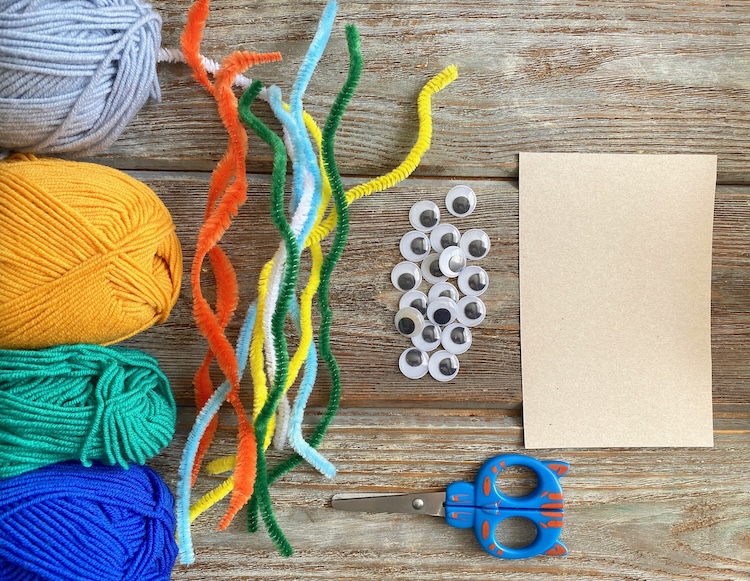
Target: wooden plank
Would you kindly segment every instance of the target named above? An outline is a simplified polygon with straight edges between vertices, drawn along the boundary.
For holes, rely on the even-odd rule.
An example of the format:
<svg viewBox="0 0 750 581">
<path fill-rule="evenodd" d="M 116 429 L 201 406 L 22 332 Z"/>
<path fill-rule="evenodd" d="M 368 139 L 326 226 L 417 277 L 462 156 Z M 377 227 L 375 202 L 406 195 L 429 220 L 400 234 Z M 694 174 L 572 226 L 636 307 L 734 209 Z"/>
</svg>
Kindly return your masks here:
<svg viewBox="0 0 750 581">
<path fill-rule="evenodd" d="M 518 279 L 518 194 L 516 182 L 475 180 L 470 182 L 480 198 L 476 210 L 469 218 L 451 220 L 461 230 L 478 226 L 491 236 L 492 248 L 488 257 L 480 262 L 490 275 L 490 287 L 484 297 L 489 313 L 486 320 L 475 330 L 473 347 L 460 358 L 461 369 L 455 382 L 440 383 L 428 377 L 415 381 L 407 380 L 398 372 L 398 356 L 410 343 L 395 332 L 393 320 L 401 293 L 391 286 L 390 271 L 399 260 L 398 239 L 409 229 L 408 210 L 419 199 L 430 199 L 444 207 L 444 195 L 456 181 L 412 179 L 390 190 L 356 202 L 351 209 L 350 241 L 332 280 L 331 299 L 334 311 L 333 348 L 342 369 L 344 406 L 402 405 L 520 407 L 521 397 Z M 715 214 L 712 312 L 714 400 L 716 404 L 735 404 L 747 401 L 750 378 L 750 225 L 750 187 L 724 186 L 718 188 Z M 279 240 L 268 219 L 268 177 L 251 175 L 249 199 L 225 237 L 224 247 L 238 270 L 241 288 L 241 314 L 255 297 L 258 273 L 263 263 L 273 255 Z M 192 403 L 192 377 L 204 354 L 205 344 L 191 321 L 191 296 L 186 276 L 181 297 L 168 323 L 138 335 L 125 343 L 157 355 L 165 369 L 180 404 Z M 206 174 L 167 174 L 136 171 L 135 176 L 152 186 L 172 211 L 183 245 L 186 265 L 189 270 L 195 238 L 202 216 L 208 181 Z M 319 374 L 319 389 L 311 402 L 321 406 L 330 383 L 323 368 Z M 231 324 L 229 334 L 234 342 L 239 326 L 238 319 Z M 211 291 L 211 281 L 206 278 L 206 288 Z"/>
<path fill-rule="evenodd" d="M 484 554 L 475 543 L 472 531 L 453 529 L 437 518 L 397 515 L 348 513 L 330 509 L 330 497 L 337 492 L 440 490 L 455 479 L 472 480 L 480 463 L 496 453 L 523 451 L 520 414 L 498 410 L 438 410 L 417 407 L 409 410 L 369 409 L 346 410 L 337 417 L 321 449 L 339 467 L 335 481 L 328 480 L 306 468 L 298 468 L 271 489 L 278 520 L 297 552 L 288 560 L 277 555 L 265 531 L 252 535 L 246 533 L 244 510 L 225 533 L 214 529 L 226 502 L 202 516 L 193 527 L 197 561 L 193 567 L 176 566 L 173 579 L 326 579 L 397 580 L 474 579 L 500 575 L 513 581 L 546 578 L 649 580 L 736 580 L 750 577 L 750 547 L 747 543 L 749 490 L 745 476 L 750 468 L 749 410 L 717 414 L 715 449 L 551 450 L 537 456 L 571 462 L 571 470 L 562 480 L 566 501 L 566 523 L 561 537 L 571 552 L 566 558 L 542 558 L 520 561 L 498 561 Z M 152 463 L 174 486 L 177 463 L 192 416 L 188 409 L 181 417 L 179 434 L 169 449 Z M 210 457 L 233 452 L 234 429 L 222 427 Z M 222 481 L 219 477 L 200 475 L 195 494 L 201 494 Z M 515 474 L 501 480 L 503 489 L 524 477 Z M 511 531 L 503 540 L 514 541 L 519 538 Z M 271 463 L 278 461 L 278 453 L 271 452 Z"/>
<path fill-rule="evenodd" d="M 750 182 L 750 55 L 747 40 L 750 5 L 744 2 L 720 3 L 710 0 L 684 0 L 677 9 L 672 1 L 588 0 L 572 3 L 562 0 L 491 2 L 384 2 L 372 0 L 341 3 L 338 24 L 306 99 L 308 110 L 322 122 L 348 67 L 342 23 L 355 22 L 361 31 L 365 68 L 360 87 L 343 121 L 337 140 L 342 174 L 378 176 L 401 158 L 415 140 L 415 98 L 422 84 L 448 64 L 458 64 L 462 78 L 435 98 L 435 135 L 432 149 L 417 172 L 423 176 L 516 177 L 519 151 L 642 152 L 653 153 L 718 153 L 721 183 Z M 95 159 L 124 168 L 211 170 L 226 146 L 226 136 L 209 95 L 191 79 L 186 65 L 159 65 L 164 102 L 146 106 L 108 153 Z M 282 51 L 286 62 L 251 71 L 288 92 L 316 27 L 323 3 L 310 0 L 259 1 L 213 0 L 203 52 L 218 60 L 233 50 Z M 177 48 L 189 3 L 156 0 L 164 21 L 163 45 Z M 252 171 L 269 171 L 270 151 L 252 138 L 249 161 Z"/>
</svg>

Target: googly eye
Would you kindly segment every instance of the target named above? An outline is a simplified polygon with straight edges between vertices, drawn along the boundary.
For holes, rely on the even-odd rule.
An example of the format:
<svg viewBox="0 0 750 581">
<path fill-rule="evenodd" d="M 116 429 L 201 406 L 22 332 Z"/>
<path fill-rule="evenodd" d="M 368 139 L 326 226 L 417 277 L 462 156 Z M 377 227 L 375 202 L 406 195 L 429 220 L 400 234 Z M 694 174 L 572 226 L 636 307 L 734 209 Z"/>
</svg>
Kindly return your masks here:
<svg viewBox="0 0 750 581">
<path fill-rule="evenodd" d="M 407 233 L 401 238 L 399 246 L 401 254 L 407 261 L 418 262 L 424 259 L 430 253 L 430 240 L 425 233 L 417 231 L 412 231 Z"/>
<path fill-rule="evenodd" d="M 424 318 L 420 312 L 413 307 L 406 307 L 400 309 L 393 320 L 397 329 L 401 334 L 409 338 L 416 336 L 421 332 L 425 324 Z"/>
<path fill-rule="evenodd" d="M 477 229 L 472 229 L 465 232 L 462 236 L 460 242 L 460 247 L 466 255 L 469 260 L 476 260 L 484 258 L 488 254 L 490 247 L 490 238 L 484 231 Z"/>
<path fill-rule="evenodd" d="M 451 323 L 456 319 L 457 313 L 457 309 L 456 302 L 449 298 L 445 297 L 440 297 L 435 300 L 428 303 L 427 315 L 429 320 L 435 324 L 442 327 Z"/>
<path fill-rule="evenodd" d="M 420 269 L 415 263 L 404 261 L 396 265 L 392 271 L 391 276 L 391 281 L 396 288 L 401 291 L 409 291 L 415 289 L 421 284 L 422 276 Z"/>
<path fill-rule="evenodd" d="M 446 297 L 458 302 L 459 298 L 459 293 L 455 286 L 449 282 L 442 282 L 434 285 L 429 289 L 428 296 L 428 301 L 433 301 L 440 297 Z"/>
<path fill-rule="evenodd" d="M 432 354 L 429 359 L 429 374 L 435 379 L 442 382 L 450 381 L 455 378 L 459 370 L 459 362 L 457 356 L 444 350 L 440 350 Z"/>
<path fill-rule="evenodd" d="M 419 379 L 427 374 L 429 365 L 429 359 L 427 353 L 417 348 L 412 348 L 405 349 L 399 358 L 399 367 L 403 375 L 411 379 Z"/>
<path fill-rule="evenodd" d="M 475 209 L 477 201 L 475 192 L 469 186 L 463 185 L 458 185 L 451 189 L 446 196 L 446 207 L 451 214 L 457 217 L 464 217 L 470 215 Z"/>
<path fill-rule="evenodd" d="M 458 275 L 458 288 L 466 295 L 477 296 L 481 295 L 487 290 L 489 283 L 489 279 L 485 270 L 477 266 L 468 266 Z"/>
<path fill-rule="evenodd" d="M 463 251 L 459 248 L 454 246 L 446 249 L 440 254 L 439 263 L 439 267 L 442 274 L 449 278 L 456 277 L 466 266 L 467 258 Z"/>
<path fill-rule="evenodd" d="M 425 280 L 432 284 L 446 281 L 447 277 L 441 272 L 439 261 L 440 255 L 436 253 L 431 253 L 421 262 L 421 273 Z"/>
<path fill-rule="evenodd" d="M 466 326 L 459 323 L 455 323 L 445 327 L 441 333 L 441 342 L 443 349 L 453 354 L 458 355 L 466 352 L 470 347 L 472 343 L 472 334 L 470 329 Z"/>
<path fill-rule="evenodd" d="M 431 201 L 423 200 L 413 205 L 409 213 L 409 219 L 411 224 L 417 231 L 428 232 L 438 225 L 440 218 L 440 211 L 437 205 Z"/>
<path fill-rule="evenodd" d="M 438 348 L 441 343 L 441 331 L 439 327 L 430 322 L 426 322 L 421 333 L 413 337 L 412 338 L 412 342 L 415 347 L 426 352 L 432 351 Z"/>
<path fill-rule="evenodd" d="M 435 252 L 440 253 L 447 248 L 453 246 L 458 246 L 460 242 L 461 236 L 459 230 L 454 226 L 450 224 L 440 224 L 434 228 L 430 234 L 430 244 Z"/>
<path fill-rule="evenodd" d="M 485 319 L 486 313 L 486 307 L 482 300 L 475 296 L 465 296 L 458 301 L 457 306 L 457 318 L 460 323 L 468 327 L 473 327 L 477 326 Z"/>
<path fill-rule="evenodd" d="M 399 309 L 410 307 L 416 308 L 423 316 L 426 316 L 428 301 L 428 297 L 422 292 L 417 290 L 413 290 L 405 293 L 399 301 Z"/>
</svg>

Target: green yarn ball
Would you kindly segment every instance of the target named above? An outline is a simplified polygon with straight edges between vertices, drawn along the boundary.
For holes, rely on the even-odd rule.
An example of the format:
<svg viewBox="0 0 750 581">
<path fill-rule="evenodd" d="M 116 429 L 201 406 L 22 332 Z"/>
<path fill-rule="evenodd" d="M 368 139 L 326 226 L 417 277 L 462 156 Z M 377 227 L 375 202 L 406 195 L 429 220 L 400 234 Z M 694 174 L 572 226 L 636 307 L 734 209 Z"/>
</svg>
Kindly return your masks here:
<svg viewBox="0 0 750 581">
<path fill-rule="evenodd" d="M 143 464 L 169 444 L 174 434 L 176 418 L 176 405 L 167 379 L 153 357 L 134 349 L 81 344 L 60 346 L 42 350 L 0 350 L 0 478 L 8 478 L 49 464 L 70 460 L 78 460 L 88 467 L 94 460 L 111 465 L 117 464 L 126 469 L 130 463 Z"/>
</svg>

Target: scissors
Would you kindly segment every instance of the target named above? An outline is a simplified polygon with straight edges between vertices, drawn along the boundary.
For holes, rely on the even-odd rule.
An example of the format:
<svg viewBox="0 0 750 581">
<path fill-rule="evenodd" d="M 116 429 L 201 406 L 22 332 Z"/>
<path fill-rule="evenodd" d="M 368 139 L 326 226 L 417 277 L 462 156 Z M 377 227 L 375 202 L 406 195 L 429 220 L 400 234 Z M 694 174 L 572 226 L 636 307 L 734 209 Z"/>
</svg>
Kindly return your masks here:
<svg viewBox="0 0 750 581">
<path fill-rule="evenodd" d="M 569 469 L 569 464 L 561 461 L 542 461 L 521 454 L 506 454 L 496 456 L 486 461 L 480 469 L 474 483 L 464 482 L 455 482 L 449 485 L 445 492 L 408 493 L 345 493 L 335 495 L 332 500 L 332 508 L 360 512 L 382 512 L 416 514 L 445 517 L 447 524 L 457 528 L 472 528 L 479 543 L 486 552 L 495 557 L 510 559 L 526 558 L 540 555 L 561 556 L 567 554 L 567 548 L 558 540 L 563 528 L 564 501 L 560 479 Z M 501 544 L 494 538 L 497 527 L 505 518 L 520 517 L 530 520 L 535 526 L 537 534 L 535 539 L 525 547 L 508 547 Z M 502 470 L 512 466 L 526 467 L 536 473 L 538 485 L 530 494 L 518 497 L 504 495 L 498 488 L 497 478 Z"/>
</svg>

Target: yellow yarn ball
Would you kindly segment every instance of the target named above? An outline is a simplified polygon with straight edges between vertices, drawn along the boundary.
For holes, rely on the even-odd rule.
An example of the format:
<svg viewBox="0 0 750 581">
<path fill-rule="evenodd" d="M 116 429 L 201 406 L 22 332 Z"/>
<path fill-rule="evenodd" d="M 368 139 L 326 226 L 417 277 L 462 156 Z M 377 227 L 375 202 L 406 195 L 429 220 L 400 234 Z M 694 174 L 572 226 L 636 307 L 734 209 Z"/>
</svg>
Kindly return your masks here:
<svg viewBox="0 0 750 581">
<path fill-rule="evenodd" d="M 18 154 L 0 162 L 0 349 L 38 349 L 62 344 L 85 343 L 107 345 L 121 341 L 155 324 L 165 322 L 178 297 L 182 274 L 182 255 L 174 224 L 168 211 L 153 191 L 144 184 L 120 171 L 95 164 Z"/>
</svg>

